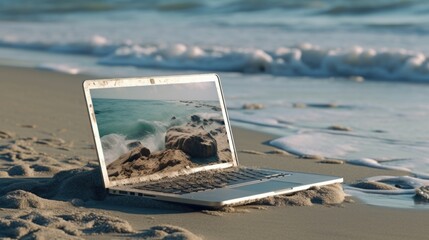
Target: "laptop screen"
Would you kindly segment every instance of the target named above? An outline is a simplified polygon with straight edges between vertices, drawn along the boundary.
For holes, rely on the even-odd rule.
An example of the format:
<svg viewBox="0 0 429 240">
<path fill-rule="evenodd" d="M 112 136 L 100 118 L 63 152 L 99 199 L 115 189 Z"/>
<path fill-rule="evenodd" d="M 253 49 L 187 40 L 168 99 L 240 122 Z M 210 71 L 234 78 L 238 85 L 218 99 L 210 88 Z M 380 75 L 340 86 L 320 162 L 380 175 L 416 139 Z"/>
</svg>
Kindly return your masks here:
<svg viewBox="0 0 429 240">
<path fill-rule="evenodd" d="M 102 151 L 102 157 L 109 181 L 114 181 L 141 177 L 161 173 L 161 175 L 213 165 L 233 162 L 233 156 L 225 122 L 225 112 L 222 108 L 224 99 L 219 95 L 218 87 L 215 81 L 196 82 L 166 84 L 154 84 L 139 86 L 129 86 L 91 89 L 90 94 Z"/>
</svg>

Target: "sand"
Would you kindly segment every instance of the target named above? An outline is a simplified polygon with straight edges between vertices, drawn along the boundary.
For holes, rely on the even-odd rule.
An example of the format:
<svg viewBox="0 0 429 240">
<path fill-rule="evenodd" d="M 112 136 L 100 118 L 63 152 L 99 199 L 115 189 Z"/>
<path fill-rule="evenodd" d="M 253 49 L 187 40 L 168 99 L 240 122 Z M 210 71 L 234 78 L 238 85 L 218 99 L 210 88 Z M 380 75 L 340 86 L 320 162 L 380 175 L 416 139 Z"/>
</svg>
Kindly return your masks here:
<svg viewBox="0 0 429 240">
<path fill-rule="evenodd" d="M 289 196 L 282 196 L 265 199 L 247 206 L 231 207 L 216 211 L 128 196 L 109 196 L 102 188 L 93 142 L 81 87 L 82 80 L 92 77 L 77 75 L 73 76 L 31 69 L 11 67 L 0 67 L 0 179 L 0 238 L 20 238 L 44 239 L 49 238 L 76 239 L 84 238 L 97 239 L 113 238 L 168 239 L 317 239 L 323 237 L 329 239 L 425 239 L 429 233 L 425 220 L 427 212 L 369 206 L 355 199 L 344 196 L 340 186 L 336 185 L 312 189 Z M 346 164 L 339 164 L 314 157 L 300 158 L 266 145 L 275 136 L 246 130 L 232 126 L 240 161 L 244 165 L 342 176 L 347 183 L 356 183 L 367 177 L 385 175 L 405 175 L 403 172 L 374 169 Z"/>
</svg>

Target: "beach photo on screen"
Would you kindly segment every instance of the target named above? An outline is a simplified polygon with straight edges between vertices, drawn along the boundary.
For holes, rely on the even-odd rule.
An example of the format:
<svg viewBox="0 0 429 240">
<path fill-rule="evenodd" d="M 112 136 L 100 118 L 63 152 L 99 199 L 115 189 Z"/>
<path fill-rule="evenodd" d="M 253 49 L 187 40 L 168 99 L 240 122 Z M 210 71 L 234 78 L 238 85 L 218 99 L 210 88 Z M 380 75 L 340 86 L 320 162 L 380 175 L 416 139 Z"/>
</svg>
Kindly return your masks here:
<svg viewBox="0 0 429 240">
<path fill-rule="evenodd" d="M 98 128 L 102 144 L 104 159 L 108 174 L 110 180 L 118 180 L 171 171 L 176 171 L 213 164 L 231 162 L 232 157 L 216 87 L 215 82 L 205 82 L 203 83 L 189 83 L 116 88 L 112 89 L 95 89 L 91 91 Z"/>
</svg>

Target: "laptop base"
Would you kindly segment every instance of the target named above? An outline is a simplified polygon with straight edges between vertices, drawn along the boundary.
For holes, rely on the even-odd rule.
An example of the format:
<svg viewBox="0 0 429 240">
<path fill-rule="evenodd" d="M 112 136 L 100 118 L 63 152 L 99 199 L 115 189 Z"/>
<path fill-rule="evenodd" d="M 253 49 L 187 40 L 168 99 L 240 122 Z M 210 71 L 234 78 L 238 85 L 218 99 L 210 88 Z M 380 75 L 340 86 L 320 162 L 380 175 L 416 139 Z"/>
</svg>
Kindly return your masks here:
<svg viewBox="0 0 429 240">
<path fill-rule="evenodd" d="M 308 189 L 312 187 L 320 186 L 343 182 L 343 179 L 333 176 L 294 172 L 265 169 L 259 169 L 257 170 L 274 171 L 280 175 L 277 177 L 250 181 L 248 182 L 229 185 L 219 188 L 180 194 L 160 192 L 156 192 L 137 188 L 138 184 L 134 185 L 118 186 L 109 188 L 109 193 L 117 195 L 125 195 L 136 196 L 159 200 L 188 204 L 196 205 L 213 208 L 220 208 L 233 205 L 240 205 L 253 202 L 266 197 L 292 193 Z"/>
</svg>

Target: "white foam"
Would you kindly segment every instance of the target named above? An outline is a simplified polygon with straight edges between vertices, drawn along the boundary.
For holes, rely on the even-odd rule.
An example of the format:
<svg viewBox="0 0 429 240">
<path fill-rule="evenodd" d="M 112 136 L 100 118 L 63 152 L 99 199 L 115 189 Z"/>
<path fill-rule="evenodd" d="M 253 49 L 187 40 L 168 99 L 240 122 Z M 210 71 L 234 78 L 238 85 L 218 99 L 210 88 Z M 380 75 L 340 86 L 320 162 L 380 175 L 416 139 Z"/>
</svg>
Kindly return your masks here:
<svg viewBox="0 0 429 240">
<path fill-rule="evenodd" d="M 378 206 L 387 207 L 399 208 L 412 209 L 423 209 L 427 210 L 429 205 L 425 204 L 418 204 L 414 201 L 413 197 L 415 193 L 392 194 L 388 194 L 372 193 L 360 191 L 355 188 L 351 188 L 345 187 L 344 189 L 345 193 L 353 196 L 357 197 L 362 200 L 367 204 Z"/>
<path fill-rule="evenodd" d="M 394 133 L 390 135 L 385 133 L 380 137 L 379 135 L 356 131 L 348 132 L 333 131 L 321 129 L 310 130 L 303 129 L 295 131 L 291 131 L 284 137 L 273 140 L 269 143 L 274 146 L 299 155 L 308 155 L 308 154 L 325 156 L 325 157 L 345 160 L 353 164 L 371 167 L 404 171 L 411 172 L 422 178 L 428 178 L 427 170 L 429 149 L 423 146 L 427 143 L 420 141 L 416 141 L 412 138 L 396 140 Z"/>
<path fill-rule="evenodd" d="M 277 120 L 272 118 L 263 116 L 263 114 L 253 115 L 249 116 L 236 111 L 233 111 L 229 112 L 229 118 L 234 121 L 238 122 L 247 123 L 255 125 L 270 127 L 275 128 L 289 128 L 289 126 L 290 125 L 281 123 Z"/>
<path fill-rule="evenodd" d="M 125 136 L 117 134 L 109 134 L 102 137 L 101 138 L 102 145 L 103 149 L 103 153 L 106 165 L 108 165 L 109 164 L 128 151 L 127 142 L 125 138 Z"/>
<path fill-rule="evenodd" d="M 355 152 L 358 150 L 353 145 L 340 142 L 335 142 L 335 145 L 326 133 L 316 132 L 307 132 L 277 139 L 270 141 L 270 144 L 274 146 L 299 155 L 320 155 L 333 158 L 344 158 L 347 154 Z"/>
<path fill-rule="evenodd" d="M 364 180 L 370 181 L 374 181 L 381 182 L 379 181 L 399 182 L 404 183 L 415 189 L 420 188 L 418 187 L 429 185 L 429 180 L 422 179 L 414 177 L 408 176 L 376 176 L 372 177 L 369 177 Z"/>
<path fill-rule="evenodd" d="M 317 46 L 305 43 L 292 47 L 280 47 L 272 51 L 255 48 L 233 48 L 222 46 L 209 46 L 187 45 L 181 43 L 171 44 L 137 44 L 125 39 L 122 43 L 109 41 L 105 36 L 93 35 L 87 39 L 70 41 L 38 40 L 29 40 L 9 35 L 0 37 L 0 46 L 6 47 L 30 49 L 45 51 L 65 53 L 75 53 L 96 56 L 100 64 L 128 66 L 151 67 L 170 69 L 183 69 L 256 73 L 266 73 L 274 75 L 297 76 L 310 76 L 323 77 L 340 76 L 364 78 L 370 78 L 400 81 L 429 81 L 429 61 L 426 55 L 420 52 L 415 52 L 404 49 L 379 49 L 365 48 L 358 46 L 347 48 L 321 48 Z"/>
<path fill-rule="evenodd" d="M 403 167 L 395 166 L 388 166 L 380 164 L 380 162 L 376 160 L 368 158 L 363 158 L 359 159 L 354 159 L 347 161 L 350 163 L 357 165 L 366 166 L 376 168 L 388 169 L 395 170 L 411 172 L 411 169 Z"/>
<path fill-rule="evenodd" d="M 405 50 L 367 49 L 358 46 L 348 49 L 324 49 L 308 44 L 303 44 L 290 48 L 281 47 L 273 52 L 250 48 L 239 48 L 235 49 L 220 47 L 203 48 L 196 46 L 188 46 L 180 44 L 169 46 L 124 46 L 117 49 L 114 54 L 103 58 L 100 62 L 104 64 L 121 65 L 130 65 L 152 67 L 187 69 L 232 71 L 239 72 L 265 72 L 275 75 L 308 76 L 326 77 L 331 76 L 359 76 L 378 79 L 428 81 L 429 63 L 424 54 Z"/>
<path fill-rule="evenodd" d="M 155 152 L 161 150 L 165 148 L 165 138 L 166 132 L 157 132 L 157 133 L 146 136 L 144 139 L 140 140 L 141 143 L 152 152 Z"/>
<path fill-rule="evenodd" d="M 157 132 L 156 134 L 152 134 L 148 135 L 143 139 L 137 140 L 136 139 L 132 140 L 127 140 L 124 135 L 114 134 L 109 134 L 102 137 L 101 139 L 105 161 L 107 165 L 117 159 L 122 155 L 126 153 L 131 149 L 127 147 L 128 144 L 133 142 L 138 141 L 145 147 L 149 149 L 152 153 L 153 152 L 160 150 L 164 148 L 165 136 L 165 132 Z"/>
<path fill-rule="evenodd" d="M 213 112 L 214 113 L 210 112 L 199 112 L 194 115 L 196 115 L 202 118 L 203 119 L 218 119 L 222 118 L 222 117 L 221 113 Z"/>
<path fill-rule="evenodd" d="M 379 182 L 397 187 L 397 189 L 388 190 L 378 189 L 367 189 L 361 188 L 345 185 L 344 188 L 345 192 L 352 195 L 357 197 L 363 200 L 367 203 L 373 205 L 402 208 L 421 208 L 428 209 L 429 205 L 425 204 L 416 204 L 413 198 L 415 194 L 417 189 L 423 186 L 429 185 L 429 180 L 426 180 L 414 177 L 408 176 L 376 176 L 364 179 L 361 181 L 375 182 Z"/>
</svg>

